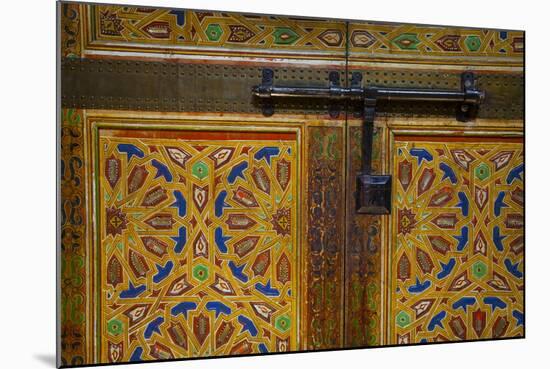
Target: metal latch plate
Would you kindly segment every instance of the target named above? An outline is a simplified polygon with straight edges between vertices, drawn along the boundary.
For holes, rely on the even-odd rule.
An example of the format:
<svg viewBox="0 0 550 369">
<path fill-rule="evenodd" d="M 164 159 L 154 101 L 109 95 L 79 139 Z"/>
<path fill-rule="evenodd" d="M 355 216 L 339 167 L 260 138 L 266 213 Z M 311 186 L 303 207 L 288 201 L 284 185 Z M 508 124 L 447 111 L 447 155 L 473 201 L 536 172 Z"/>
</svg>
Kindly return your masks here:
<svg viewBox="0 0 550 369">
<path fill-rule="evenodd" d="M 391 175 L 382 175 L 360 174 L 357 177 L 357 197 L 356 195 L 357 204 L 356 209 L 358 213 L 367 214 L 390 214 L 391 210 Z"/>
</svg>

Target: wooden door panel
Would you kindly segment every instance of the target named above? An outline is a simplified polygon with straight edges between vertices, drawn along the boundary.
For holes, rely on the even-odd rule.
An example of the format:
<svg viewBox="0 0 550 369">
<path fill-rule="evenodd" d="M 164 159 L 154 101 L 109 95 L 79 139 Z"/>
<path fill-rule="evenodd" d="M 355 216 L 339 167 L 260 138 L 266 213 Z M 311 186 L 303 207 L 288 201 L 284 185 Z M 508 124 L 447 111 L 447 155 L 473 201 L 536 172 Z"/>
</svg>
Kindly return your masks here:
<svg viewBox="0 0 550 369">
<path fill-rule="evenodd" d="M 524 291 L 523 268 L 524 226 L 523 221 L 524 151 L 522 122 L 516 120 L 480 119 L 468 127 L 452 119 L 436 118 L 381 117 L 375 122 L 372 164 L 374 173 L 391 173 L 393 177 L 392 212 L 390 216 L 357 215 L 353 196 L 347 200 L 346 281 L 346 345 L 353 346 L 421 343 L 442 340 L 452 341 L 524 336 Z M 353 176 L 360 170 L 362 133 L 360 120 L 349 120 L 348 173 Z M 449 285 L 464 272 L 468 279 L 462 291 Z M 355 182 L 347 182 L 348 194 L 356 191 Z M 474 274 L 474 264 L 482 269 Z"/>
<path fill-rule="evenodd" d="M 388 250 L 388 344 L 399 344 L 523 336 L 524 305 L 523 254 L 524 158 L 522 138 L 395 136 L 391 153 L 395 178 L 393 185 L 393 202 Z"/>
<path fill-rule="evenodd" d="M 297 281 L 299 273 L 297 251 L 302 246 L 298 240 L 299 198 L 298 194 L 300 153 L 296 132 L 280 133 L 165 131 L 141 130 L 138 134 L 125 130 L 98 129 L 98 153 L 99 171 L 96 175 L 98 206 L 99 267 L 100 357 L 102 362 L 130 361 L 135 358 L 146 360 L 259 352 L 296 350 L 298 313 Z"/>
<path fill-rule="evenodd" d="M 385 234 L 384 221 L 385 217 L 374 215 L 359 214 L 356 210 L 356 200 L 354 196 L 348 196 L 346 207 L 346 289 L 345 332 L 346 346 L 353 347 L 384 345 L 382 313 L 383 315 L 383 303 L 382 265 L 383 259 Z M 358 120 L 348 120 L 347 168 L 348 178 L 355 178 L 361 170 L 362 160 L 362 122 Z M 373 134 L 372 168 L 374 173 L 383 173 L 383 130 L 375 126 Z M 357 190 L 357 181 L 350 180 L 346 183 L 348 194 L 355 194 Z"/>
<path fill-rule="evenodd" d="M 59 3 L 60 25 L 60 279 L 59 365 L 73 365 L 404 344 L 524 336 L 523 171 L 523 31 L 512 31 L 335 20 L 101 4 Z M 377 101 L 371 158 L 373 174 L 392 175 L 392 210 L 390 215 L 367 215 L 356 212 L 357 174 L 361 171 L 365 99 L 342 100 L 338 90 L 349 86 L 460 90 L 464 71 L 475 74 L 475 85 L 486 95 L 471 123 L 455 120 L 457 105 L 431 101 Z M 252 91 L 268 75 L 276 86 L 332 88 L 326 98 L 253 96 Z"/>
<path fill-rule="evenodd" d="M 80 281 L 67 292 L 67 311 L 65 327 L 75 332 L 85 332 L 82 350 L 95 362 L 102 363 L 292 351 L 308 348 L 341 347 L 342 331 L 343 266 L 342 261 L 343 219 L 339 205 L 344 199 L 344 132 L 343 123 L 286 117 L 282 120 L 236 115 L 223 117 L 177 113 L 152 113 L 121 111 L 63 109 L 63 134 L 64 191 L 62 199 L 66 211 L 63 273 L 66 281 Z"/>
</svg>

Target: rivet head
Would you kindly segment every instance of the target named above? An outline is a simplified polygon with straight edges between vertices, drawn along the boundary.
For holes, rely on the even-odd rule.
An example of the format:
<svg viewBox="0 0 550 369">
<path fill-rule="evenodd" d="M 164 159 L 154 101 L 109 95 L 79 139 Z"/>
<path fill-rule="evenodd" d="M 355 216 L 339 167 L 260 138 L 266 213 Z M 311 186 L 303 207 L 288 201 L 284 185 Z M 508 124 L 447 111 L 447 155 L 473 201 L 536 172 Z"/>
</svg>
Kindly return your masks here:
<svg viewBox="0 0 550 369">
<path fill-rule="evenodd" d="M 329 74 L 329 80 L 333 82 L 335 82 L 339 80 L 339 73 L 336 71 L 331 71 Z"/>
</svg>

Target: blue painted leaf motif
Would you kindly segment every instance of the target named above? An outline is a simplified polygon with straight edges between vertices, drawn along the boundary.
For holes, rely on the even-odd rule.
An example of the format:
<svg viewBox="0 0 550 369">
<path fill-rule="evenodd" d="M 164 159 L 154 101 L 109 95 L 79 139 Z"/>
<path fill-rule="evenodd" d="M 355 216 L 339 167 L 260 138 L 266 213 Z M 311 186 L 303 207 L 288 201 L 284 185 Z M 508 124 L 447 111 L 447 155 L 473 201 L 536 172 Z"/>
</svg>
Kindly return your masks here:
<svg viewBox="0 0 550 369">
<path fill-rule="evenodd" d="M 225 243 L 233 237 L 223 235 L 223 231 L 221 227 L 217 227 L 215 231 L 215 242 L 217 246 L 221 253 L 227 253 L 228 249 Z"/>
<path fill-rule="evenodd" d="M 130 160 L 134 155 L 138 157 L 138 158 L 142 158 L 145 156 L 143 151 L 134 145 L 130 144 L 119 144 L 117 147 L 119 152 L 124 153 L 126 153 L 127 157 L 127 161 L 131 161 Z"/>
<path fill-rule="evenodd" d="M 133 286 L 132 282 L 129 282 L 129 289 L 125 290 L 120 293 L 120 298 L 133 298 L 137 297 L 146 290 L 146 286 L 145 285 L 141 285 L 136 287 Z"/>
<path fill-rule="evenodd" d="M 240 266 L 237 266 L 233 261 L 229 261 L 228 265 L 234 276 L 236 278 L 244 283 L 248 282 L 248 277 L 243 272 L 244 267 L 245 269 L 246 263 Z"/>
<path fill-rule="evenodd" d="M 197 306 L 197 304 L 193 302 L 183 302 L 174 306 L 171 311 L 171 315 L 176 316 L 180 314 L 183 314 L 187 319 L 187 314 L 189 310 L 195 310 Z"/>
<path fill-rule="evenodd" d="M 179 229 L 177 237 L 172 237 L 170 238 L 176 242 L 176 244 L 174 248 L 174 252 L 178 253 L 178 254 L 182 252 L 185 245 L 187 241 L 187 235 L 186 228 L 182 225 Z"/>
<path fill-rule="evenodd" d="M 512 316 L 516 319 L 516 326 L 523 325 L 524 325 L 524 313 L 517 310 L 515 310 L 512 312 Z"/>
<path fill-rule="evenodd" d="M 162 317 L 158 317 L 149 323 L 146 328 L 144 332 L 144 338 L 146 339 L 150 339 L 154 332 L 158 333 L 159 335 L 161 334 L 160 329 L 160 325 L 164 322 L 164 318 Z"/>
<path fill-rule="evenodd" d="M 494 210 L 495 216 L 500 216 L 501 212 L 501 209 L 509 206 L 504 202 L 504 198 L 506 194 L 504 191 L 501 191 L 497 196 L 496 201 L 495 199 Z"/>
<path fill-rule="evenodd" d="M 271 288 L 271 282 L 269 279 L 265 286 L 260 283 L 256 283 L 255 286 L 256 290 L 257 290 L 261 293 L 267 296 L 279 296 L 280 292 L 276 289 L 275 288 Z"/>
<path fill-rule="evenodd" d="M 433 156 L 425 149 L 414 148 L 409 151 L 411 155 L 416 157 L 419 165 L 421 164 L 422 160 L 427 160 L 425 161 L 429 162 L 433 160 Z"/>
<path fill-rule="evenodd" d="M 523 173 L 524 169 L 524 165 L 523 163 L 519 165 L 511 170 L 510 171 L 508 175 L 506 180 L 507 184 L 510 184 L 516 179 L 523 181 L 522 176 L 521 178 L 521 173 Z"/>
<path fill-rule="evenodd" d="M 258 348 L 261 353 L 268 353 L 269 351 L 265 344 L 261 343 L 262 344 L 259 344 Z"/>
<path fill-rule="evenodd" d="M 217 301 L 213 302 L 208 302 L 206 305 L 207 310 L 211 310 L 215 311 L 215 314 L 216 318 L 221 314 L 230 315 L 232 311 L 229 307 L 222 303 Z"/>
<path fill-rule="evenodd" d="M 185 11 L 181 10 L 173 10 L 168 13 L 175 15 L 176 17 L 176 24 L 179 26 L 184 26 L 185 22 Z"/>
<path fill-rule="evenodd" d="M 230 184 L 234 184 L 237 178 L 239 177 L 245 180 L 244 171 L 248 168 L 248 164 L 245 160 L 232 168 L 227 178 L 227 179 Z"/>
<path fill-rule="evenodd" d="M 431 285 L 431 281 L 427 280 L 426 281 L 421 283 L 417 276 L 416 280 L 416 284 L 409 287 L 408 288 L 409 293 L 420 293 L 424 291 L 430 287 Z"/>
<path fill-rule="evenodd" d="M 475 304 L 476 300 L 474 297 L 464 297 L 459 299 L 459 300 L 452 304 L 452 308 L 455 310 L 462 309 L 466 312 L 468 306 Z"/>
<path fill-rule="evenodd" d="M 457 249 L 457 251 L 463 251 L 463 250 L 466 246 L 468 242 L 468 236 L 469 230 L 468 226 L 463 226 L 461 230 L 461 234 L 458 236 L 453 236 L 454 238 L 458 240 Z"/>
<path fill-rule="evenodd" d="M 503 251 L 504 249 L 504 247 L 502 241 L 504 239 L 508 236 L 504 235 L 500 236 L 500 228 L 499 226 L 495 226 L 493 229 L 493 241 L 498 251 Z"/>
<path fill-rule="evenodd" d="M 440 262 L 441 267 L 441 271 L 437 274 L 437 279 L 442 279 L 448 276 L 452 271 L 456 264 L 456 259 L 452 258 L 451 258 L 447 264 Z"/>
<path fill-rule="evenodd" d="M 457 182 L 457 178 L 454 172 L 451 167 L 444 163 L 440 163 L 440 168 L 443 172 L 444 174 L 441 180 L 443 182 L 446 178 L 447 180 L 448 177 L 452 184 L 456 184 Z"/>
<path fill-rule="evenodd" d="M 167 261 L 167 263 L 163 266 L 156 264 L 157 272 L 158 270 L 157 275 L 153 276 L 153 282 L 155 283 L 159 283 L 165 278 L 166 278 L 171 271 L 173 267 L 174 266 L 173 261 Z"/>
<path fill-rule="evenodd" d="M 231 207 L 230 205 L 225 202 L 225 200 L 227 196 L 227 192 L 223 189 L 218 195 L 216 198 L 215 203 L 215 216 L 219 218 L 223 215 L 224 208 L 228 208 Z"/>
<path fill-rule="evenodd" d="M 490 297 L 485 297 L 483 300 L 484 303 L 491 306 L 493 313 L 496 308 L 505 309 L 507 305 L 504 301 L 497 297 L 492 296 Z"/>
<path fill-rule="evenodd" d="M 252 336 L 257 336 L 258 332 L 258 331 L 252 320 L 249 319 L 242 315 L 239 315 L 238 320 L 239 323 L 242 324 L 243 328 L 242 327 L 241 333 L 246 332 L 244 331 L 249 331 Z"/>
<path fill-rule="evenodd" d="M 277 147 L 265 147 L 259 150 L 258 150 L 254 156 L 255 160 L 260 160 L 264 157 L 266 161 L 270 166 L 271 164 L 271 157 L 274 156 L 279 155 L 280 149 Z"/>
<path fill-rule="evenodd" d="M 152 164 L 157 170 L 155 177 L 155 178 L 164 177 L 167 182 L 171 182 L 173 178 L 171 172 L 170 172 L 168 167 L 157 160 L 153 158 L 152 163 Z"/>
<path fill-rule="evenodd" d="M 130 362 L 137 362 L 142 361 L 142 360 L 141 356 L 143 352 L 143 348 L 139 346 L 134 350 L 130 358 Z"/>
<path fill-rule="evenodd" d="M 446 311 L 441 311 L 432 318 L 429 323 L 427 327 L 428 331 L 432 331 L 438 326 L 444 329 L 442 321 L 446 316 Z"/>
<path fill-rule="evenodd" d="M 174 193 L 174 197 L 176 201 L 170 206 L 175 207 L 178 209 L 178 216 L 181 217 L 185 217 L 187 208 L 187 205 L 186 200 L 183 195 L 179 190 L 175 190 Z"/>
<path fill-rule="evenodd" d="M 514 265 L 510 259 L 505 259 L 505 261 L 504 263 L 506 268 L 511 274 L 517 278 L 521 278 L 523 277 L 523 273 L 518 269 L 519 265 L 519 262 L 515 264 Z"/>
<path fill-rule="evenodd" d="M 458 193 L 459 202 L 456 207 L 460 207 L 462 212 L 463 217 L 464 216 L 467 216 L 469 212 L 469 200 L 465 193 L 461 191 L 461 192 Z"/>
</svg>

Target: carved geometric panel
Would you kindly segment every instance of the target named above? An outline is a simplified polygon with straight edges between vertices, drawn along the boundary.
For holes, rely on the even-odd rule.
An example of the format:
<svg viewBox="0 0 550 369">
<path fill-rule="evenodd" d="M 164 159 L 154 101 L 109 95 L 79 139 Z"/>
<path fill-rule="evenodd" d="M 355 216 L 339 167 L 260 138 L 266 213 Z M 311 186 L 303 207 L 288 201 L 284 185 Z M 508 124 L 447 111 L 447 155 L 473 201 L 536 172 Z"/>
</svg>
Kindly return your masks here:
<svg viewBox="0 0 550 369">
<path fill-rule="evenodd" d="M 298 147 L 295 133 L 281 133 L 165 132 L 157 131 L 139 135 L 123 130 L 100 130 L 98 146 L 99 178 L 97 185 L 99 232 L 98 246 L 100 270 L 99 300 L 100 362 L 117 362 L 285 351 L 297 349 L 297 256 L 298 244 L 297 219 Z"/>
<path fill-rule="evenodd" d="M 524 226 L 523 209 L 524 205 L 523 146 L 521 139 L 496 139 L 492 141 L 485 139 L 430 140 L 396 137 L 393 151 L 393 170 L 397 177 L 393 184 L 394 206 L 392 217 L 390 289 L 389 339 L 391 344 L 398 344 L 524 336 Z"/>
<path fill-rule="evenodd" d="M 462 61 L 475 59 L 477 63 L 490 64 L 504 63 L 509 64 L 513 63 L 522 64 L 521 58 L 524 53 L 525 32 L 519 31 L 484 29 L 471 29 L 452 27 L 433 26 L 368 22 L 351 22 L 349 26 L 348 37 L 350 56 L 353 61 L 404 60 L 409 57 L 426 62 L 448 64 L 458 64 Z"/>
<path fill-rule="evenodd" d="M 89 15 L 89 22 L 85 26 L 90 30 L 87 49 L 102 49 L 114 47 L 132 48 L 148 52 L 157 51 L 179 54 L 195 50 L 200 50 L 207 53 L 218 52 L 233 53 L 237 55 L 249 55 L 255 53 L 263 56 L 276 55 L 299 55 L 315 59 L 328 56 L 343 59 L 346 41 L 346 22 L 334 20 L 311 19 L 225 12 L 154 8 L 150 7 L 134 7 L 110 5 L 89 5 L 84 8 Z"/>
</svg>

